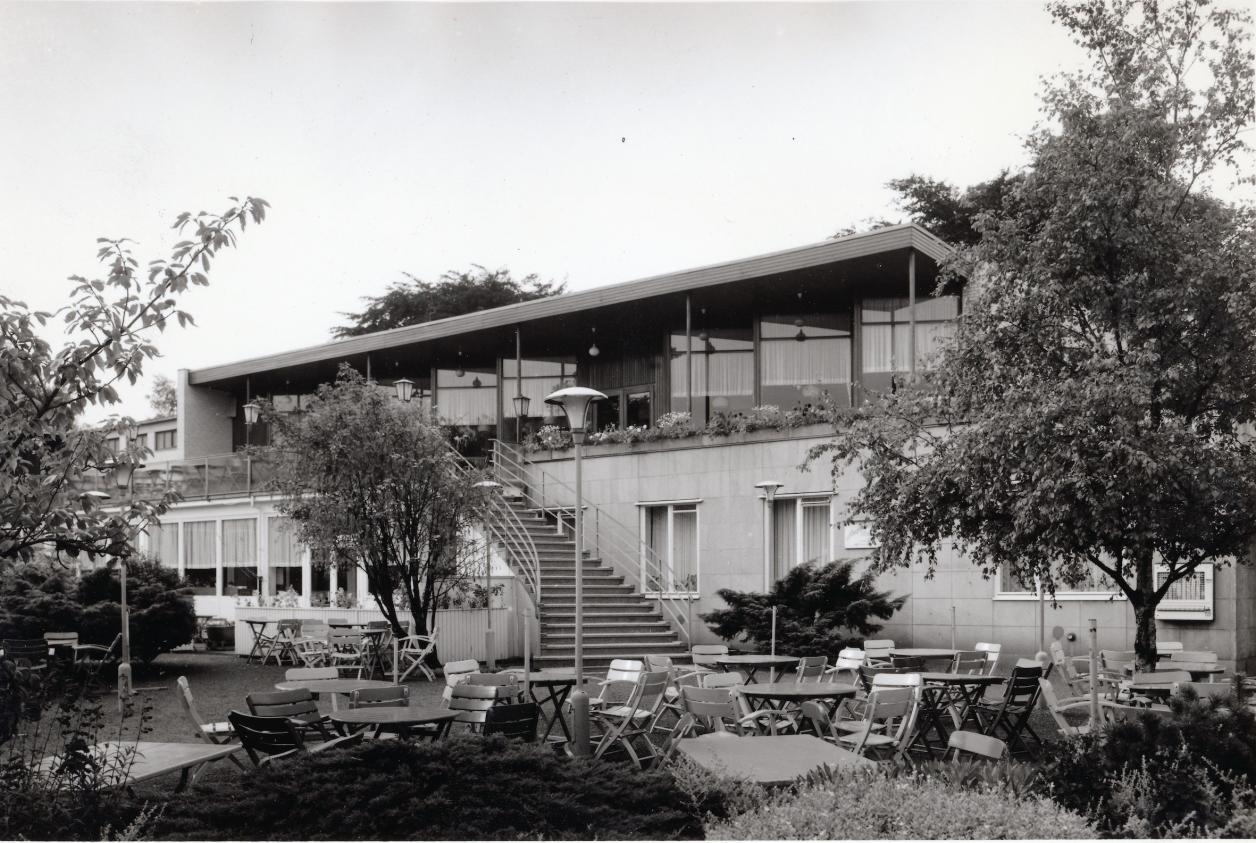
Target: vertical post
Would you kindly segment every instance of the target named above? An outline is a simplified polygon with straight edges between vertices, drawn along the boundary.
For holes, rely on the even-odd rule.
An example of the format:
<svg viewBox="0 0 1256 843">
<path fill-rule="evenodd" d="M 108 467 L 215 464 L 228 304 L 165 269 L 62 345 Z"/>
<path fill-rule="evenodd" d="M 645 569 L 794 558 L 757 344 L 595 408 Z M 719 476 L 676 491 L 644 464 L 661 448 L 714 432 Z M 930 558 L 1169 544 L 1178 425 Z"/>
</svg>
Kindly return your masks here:
<svg viewBox="0 0 1256 843">
<path fill-rule="evenodd" d="M 916 372 L 916 358 L 917 354 L 916 341 L 916 259 L 915 250 L 909 251 L 908 270 L 909 304 L 909 340 L 908 344 L 910 357 L 908 370 L 910 379 L 914 384 Z"/>
<path fill-rule="evenodd" d="M 399 644 L 395 633 L 392 637 L 392 680 L 394 685 L 399 684 Z"/>
<path fill-rule="evenodd" d="M 956 607 L 952 604 L 951 611 L 951 648 L 952 650 L 956 649 L 957 640 L 956 635 Z"/>
<path fill-rule="evenodd" d="M 532 670 L 531 657 L 531 638 L 530 619 L 531 611 L 523 612 L 524 657 L 524 691 L 525 697 L 530 697 L 530 674 Z M 518 605 L 518 590 L 516 593 L 516 605 Z"/>
<path fill-rule="evenodd" d="M 687 408 L 692 420 L 693 406 L 692 371 L 691 324 L 691 297 L 687 292 L 685 300 L 685 367 Z"/>
<path fill-rule="evenodd" d="M 492 607 L 491 544 L 489 533 L 488 513 L 486 504 L 484 524 L 485 557 L 486 569 L 486 603 L 487 623 L 485 635 L 486 658 L 489 671 L 496 671 L 496 663 L 494 649 L 494 643 L 495 634 L 493 628 Z M 490 489 L 489 494 L 493 494 Z"/>
<path fill-rule="evenodd" d="M 1046 653 L 1047 649 L 1045 630 L 1045 590 L 1042 583 L 1041 577 L 1037 578 L 1038 598 L 1038 616 L 1040 639 L 1040 652 Z"/>
<path fill-rule="evenodd" d="M 777 606 L 773 605 L 771 608 L 771 632 L 770 655 L 775 656 L 776 654 L 776 639 L 777 617 Z"/>
<path fill-rule="evenodd" d="M 573 756 L 580 758 L 588 757 L 590 753 L 588 696 L 583 690 L 583 543 L 582 456 L 583 429 L 577 432 L 573 430 L 575 487 L 575 507 L 574 522 L 575 556 L 574 590 L 575 594 L 574 667 L 576 684 L 571 695 L 573 726 Z"/>
<path fill-rule="evenodd" d="M 516 396 L 522 396 L 522 367 L 521 344 L 521 332 L 518 326 L 515 330 L 516 340 Z M 516 443 L 521 444 L 521 425 L 522 421 L 519 407 L 514 407 L 516 416 Z"/>
<path fill-rule="evenodd" d="M 130 660 L 129 616 L 127 590 L 127 558 L 125 550 L 119 558 L 121 625 L 121 660 L 118 667 L 118 687 L 117 687 L 119 711 L 124 713 L 126 702 L 133 695 L 132 684 L 132 671 Z"/>
<path fill-rule="evenodd" d="M 1090 704 L 1090 720 L 1092 729 L 1098 728 L 1099 718 L 1098 685 L 1098 678 L 1097 661 L 1098 657 L 1097 638 L 1097 620 L 1092 618 L 1088 620 L 1090 645 L 1089 658 Z"/>
</svg>

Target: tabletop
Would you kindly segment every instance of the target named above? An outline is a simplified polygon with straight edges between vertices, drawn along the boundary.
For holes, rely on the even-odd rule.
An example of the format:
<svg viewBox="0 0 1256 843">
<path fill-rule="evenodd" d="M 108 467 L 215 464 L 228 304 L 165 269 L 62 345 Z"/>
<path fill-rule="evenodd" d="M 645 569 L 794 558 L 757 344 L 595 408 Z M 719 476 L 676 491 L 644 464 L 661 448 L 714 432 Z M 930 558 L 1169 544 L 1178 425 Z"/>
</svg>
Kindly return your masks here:
<svg viewBox="0 0 1256 843">
<path fill-rule="evenodd" d="M 544 685 L 576 685 L 576 678 L 574 672 L 567 672 L 559 670 L 544 671 L 521 672 L 517 673 L 521 681 L 526 681 L 531 684 Z"/>
<path fill-rule="evenodd" d="M 702 767 L 732 777 L 746 779 L 767 786 L 785 785 L 824 765 L 839 767 L 875 767 L 875 762 L 809 735 L 722 738 L 703 737 L 682 739 L 675 744 L 678 751 Z"/>
<path fill-rule="evenodd" d="M 333 721 L 342 723 L 379 725 L 384 724 L 421 724 L 457 719 L 458 712 L 447 709 L 432 707 L 418 707 L 382 706 L 333 712 L 330 716 Z"/>
<path fill-rule="evenodd" d="M 798 657 L 794 656 L 759 654 L 748 654 L 744 655 L 730 655 L 720 656 L 715 659 L 717 664 L 733 666 L 742 665 L 795 665 L 798 661 Z"/>
<path fill-rule="evenodd" d="M 857 692 L 856 686 L 847 683 L 825 682 L 817 682 L 799 683 L 791 681 L 741 685 L 736 687 L 737 691 L 745 696 L 801 700 L 842 698 L 854 696 Z"/>
<path fill-rule="evenodd" d="M 936 648 L 895 648 L 891 649 L 891 656 L 913 657 L 929 659 L 954 658 L 956 652 L 954 649 Z"/>
<path fill-rule="evenodd" d="M 348 694 L 355 690 L 374 688 L 388 688 L 395 687 L 391 681 L 362 679 L 341 678 L 343 679 L 325 679 L 295 680 L 276 683 L 275 688 L 282 691 L 307 690 L 314 694 L 331 693 Z"/>
<path fill-rule="evenodd" d="M 993 685 L 1005 683 L 1007 677 L 981 674 L 966 674 L 942 672 L 925 672 L 920 674 L 924 683 L 935 684 L 981 685 Z"/>
<path fill-rule="evenodd" d="M 240 750 L 241 744 L 219 744 L 139 741 L 135 743 L 102 742 L 92 747 L 92 753 L 110 759 L 117 757 L 117 752 L 135 749 L 124 783 L 133 784 L 224 758 Z M 56 758 L 43 762 L 48 766 Z"/>
</svg>

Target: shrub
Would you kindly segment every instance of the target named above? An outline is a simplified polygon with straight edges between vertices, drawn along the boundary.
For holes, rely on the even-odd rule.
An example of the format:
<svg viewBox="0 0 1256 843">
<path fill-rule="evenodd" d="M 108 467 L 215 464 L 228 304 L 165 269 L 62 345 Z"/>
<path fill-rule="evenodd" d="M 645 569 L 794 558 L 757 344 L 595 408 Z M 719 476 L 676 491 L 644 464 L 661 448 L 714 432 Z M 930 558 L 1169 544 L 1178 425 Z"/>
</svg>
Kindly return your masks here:
<svg viewBox="0 0 1256 843">
<path fill-rule="evenodd" d="M 161 654 L 191 641 L 196 632 L 196 618 L 192 598 L 183 591 L 177 571 L 149 559 L 135 558 L 128 562 L 128 598 L 132 656 L 140 662 L 148 663 Z M 120 580 L 116 566 L 112 565 L 84 574 L 79 583 L 78 600 L 83 606 L 81 625 L 77 628 L 83 641 L 108 645 L 121 626 Z"/>
<path fill-rule="evenodd" d="M 1095 831 L 1083 817 L 1040 797 L 1016 792 L 1011 788 L 997 784 L 964 782 L 919 770 L 913 771 L 882 767 L 874 769 L 844 769 L 810 777 L 807 782 L 771 795 L 763 804 L 725 820 L 711 819 L 706 828 L 707 837 L 714 839 L 1012 839 L 1037 838 L 1070 839 L 1095 837 Z"/>
<path fill-rule="evenodd" d="M 684 799 L 665 771 L 640 772 L 625 766 L 558 759 L 548 748 L 514 744 L 500 737 L 483 738 L 470 735 L 430 745 L 390 740 L 279 762 L 231 779 L 198 784 L 185 798 L 171 801 L 151 832 L 158 839 L 542 839 L 666 839 L 700 837 L 701 826 L 685 812 Z"/>
<path fill-rule="evenodd" d="M 804 654 L 836 654 L 843 647 L 857 643 L 882 628 L 874 619 L 886 620 L 905 603 L 905 597 L 894 597 L 875 588 L 875 580 L 871 573 L 856 577 L 852 561 L 836 561 L 824 565 L 810 564 L 796 567 L 775 583 L 770 594 L 723 589 L 716 592 L 730 606 L 700 616 L 717 635 L 726 640 L 743 639 L 765 647 L 771 639 L 772 607 L 777 607 L 776 642 L 780 651 Z"/>
</svg>

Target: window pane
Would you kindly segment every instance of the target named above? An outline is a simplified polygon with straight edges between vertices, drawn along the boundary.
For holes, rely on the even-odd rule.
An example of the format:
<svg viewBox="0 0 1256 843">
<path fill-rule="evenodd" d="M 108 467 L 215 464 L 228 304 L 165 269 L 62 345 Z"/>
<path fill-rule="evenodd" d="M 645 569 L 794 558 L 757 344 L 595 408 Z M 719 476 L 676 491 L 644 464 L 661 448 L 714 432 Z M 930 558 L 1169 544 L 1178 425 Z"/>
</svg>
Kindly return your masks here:
<svg viewBox="0 0 1256 843">
<path fill-rule="evenodd" d="M 877 324 L 863 326 L 861 347 L 863 372 L 882 373 L 893 372 L 893 354 L 894 350 L 892 326 L 887 324 Z"/>
<path fill-rule="evenodd" d="M 175 568 L 178 564 L 178 524 L 172 524 L 162 525 L 153 523 L 148 526 L 147 531 L 149 538 L 149 555 L 167 567 Z"/>
<path fill-rule="evenodd" d="M 947 296 L 931 297 L 917 299 L 915 311 L 917 320 L 952 320 L 957 318 L 959 314 L 959 297 L 952 295 Z M 908 317 L 905 312 L 902 319 L 906 320 Z"/>
<path fill-rule="evenodd" d="M 662 590 L 656 567 L 668 559 L 668 507 L 664 506 L 647 507 L 646 522 L 646 544 L 649 550 L 642 579 L 644 591 L 658 591 Z"/>
<path fill-rule="evenodd" d="M 906 320 L 908 316 L 908 297 L 893 297 L 891 298 L 865 298 L 861 305 L 861 318 L 863 323 L 886 323 L 894 321 Z"/>
<path fill-rule="evenodd" d="M 849 337 L 851 333 L 851 319 L 849 314 L 795 314 L 764 316 L 761 320 L 760 335 L 763 340 L 778 338 L 795 340 L 801 327 L 807 339 L 818 338 Z M 801 326 L 797 325 L 798 320 L 803 321 Z"/>
<path fill-rule="evenodd" d="M 268 521 L 268 558 L 271 566 L 301 565 L 300 546 L 296 538 L 296 529 L 289 518 L 271 516 Z"/>
<path fill-rule="evenodd" d="M 806 404 L 820 404 L 826 395 L 839 406 L 847 406 L 849 402 L 849 382 L 851 366 L 850 339 L 809 339 L 801 343 L 793 340 L 763 342 L 761 348 L 762 403 L 789 409 Z"/>
<path fill-rule="evenodd" d="M 797 502 L 794 498 L 773 501 L 772 518 L 772 581 L 780 580 L 797 562 L 796 524 Z"/>
<path fill-rule="evenodd" d="M 806 500 L 802 501 L 803 560 L 825 563 L 831 560 L 829 518 L 829 500 Z"/>
<path fill-rule="evenodd" d="M 234 519 L 222 521 L 222 552 L 224 565 L 251 565 L 255 567 L 257 563 L 257 519 Z"/>
<path fill-rule="evenodd" d="M 217 565 L 215 553 L 215 522 L 211 521 L 187 522 L 183 525 L 184 531 L 183 540 L 184 563 L 186 569 L 216 569 Z"/>
<path fill-rule="evenodd" d="M 677 508 L 673 513 L 672 527 L 673 531 L 671 546 L 672 591 L 687 591 L 696 589 L 698 570 L 698 531 L 696 510 L 691 509 L 687 511 Z"/>
<path fill-rule="evenodd" d="M 917 325 L 917 367 L 921 369 L 927 368 L 935 362 L 941 346 L 955 334 L 956 323 L 952 322 L 922 323 Z"/>
</svg>

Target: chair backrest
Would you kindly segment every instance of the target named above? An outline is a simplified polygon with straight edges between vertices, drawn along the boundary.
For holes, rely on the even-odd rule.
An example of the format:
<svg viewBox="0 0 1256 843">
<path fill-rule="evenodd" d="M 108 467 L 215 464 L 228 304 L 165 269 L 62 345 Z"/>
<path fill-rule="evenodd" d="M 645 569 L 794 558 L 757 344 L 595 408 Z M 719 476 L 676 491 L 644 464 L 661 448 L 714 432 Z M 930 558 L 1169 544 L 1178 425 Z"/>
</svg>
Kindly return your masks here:
<svg viewBox="0 0 1256 843">
<path fill-rule="evenodd" d="M 498 694 L 498 698 L 509 697 L 518 697 L 522 692 L 522 687 L 519 683 L 519 677 L 512 673 L 471 673 L 465 675 L 464 684 L 468 684 L 501 689 Z"/>
<path fill-rule="evenodd" d="M 410 687 L 402 685 L 398 686 L 357 689 L 350 693 L 349 705 L 350 709 L 385 707 L 407 707 L 409 703 Z"/>
<path fill-rule="evenodd" d="M 838 655 L 834 667 L 840 670 L 856 670 L 863 664 L 865 656 L 864 651 L 856 648 L 843 648 Z"/>
<path fill-rule="evenodd" d="M 897 669 L 911 671 L 923 671 L 925 667 L 925 658 L 917 656 L 907 656 L 891 655 L 891 665 Z"/>
<path fill-rule="evenodd" d="M 331 649 L 341 653 L 361 652 L 363 640 L 361 633 L 353 630 L 331 629 L 328 634 L 328 642 Z"/>
<path fill-rule="evenodd" d="M 742 730 L 738 722 L 740 715 L 735 698 L 727 688 L 698 688 L 686 686 L 681 688 L 681 704 L 684 711 L 703 723 L 708 731 L 721 731 L 730 729 L 740 734 Z"/>
<path fill-rule="evenodd" d="M 902 687 L 917 688 L 923 686 L 923 679 L 920 673 L 905 673 L 883 672 L 873 676 L 872 687 L 874 691 L 880 688 Z"/>
<path fill-rule="evenodd" d="M 995 761 L 1001 760 L 1006 754 L 1007 747 L 1005 742 L 997 738 L 973 732 L 957 731 L 951 733 L 948 739 L 948 746 L 952 751 L 952 760 L 959 760 L 961 753 L 967 753 Z"/>
<path fill-rule="evenodd" d="M 743 684 L 745 680 L 740 674 L 736 673 L 714 672 L 701 676 L 701 687 L 709 689 L 728 689 Z"/>
<path fill-rule="evenodd" d="M 635 682 L 646 671 L 644 662 L 638 660 L 620 659 L 612 659 L 609 666 L 605 677 L 607 681 L 630 681 Z"/>
<path fill-rule="evenodd" d="M 801 683 L 809 680 L 819 682 L 827 671 L 828 658 L 823 656 L 800 657 L 795 670 L 795 681 Z"/>
<path fill-rule="evenodd" d="M 1184 648 L 1182 642 L 1162 641 L 1157 641 L 1157 651 L 1158 655 L 1171 657 L 1176 653 L 1182 652 Z"/>
<path fill-rule="evenodd" d="M 188 682 L 185 676 L 179 676 L 176 680 L 176 695 L 182 709 L 194 725 L 192 733 L 199 740 L 206 740 L 205 732 L 201 727 L 205 722 L 201 717 L 197 708 Z"/>
<path fill-rule="evenodd" d="M 864 720 L 874 724 L 885 724 L 885 734 L 893 738 L 895 744 L 901 748 L 913 722 L 919 696 L 919 687 L 876 687 L 869 696 L 864 708 Z"/>
<path fill-rule="evenodd" d="M 303 742 L 299 733 L 287 717 L 250 715 L 237 711 L 231 711 L 228 716 L 228 720 L 254 765 L 259 765 L 263 759 L 259 758 L 259 753 L 266 756 L 272 756 L 303 748 Z"/>
<path fill-rule="evenodd" d="M 1011 676 L 1004 684 L 1004 693 L 1003 704 L 1006 709 L 1022 711 L 1032 709 L 1041 691 L 1039 680 L 1043 679 L 1044 669 L 1034 662 L 1032 666 L 1020 666 L 1014 667 Z"/>
<path fill-rule="evenodd" d="M 863 651 L 865 655 L 865 663 L 873 660 L 889 662 L 890 658 L 890 651 L 895 647 L 895 642 L 890 639 L 878 639 L 876 640 L 865 640 L 863 644 Z"/>
<path fill-rule="evenodd" d="M 712 668 L 718 667 L 716 659 L 729 655 L 729 649 L 727 645 L 719 644 L 701 644 L 691 646 L 691 660 L 694 665 Z"/>
<path fill-rule="evenodd" d="M 629 706 L 637 709 L 656 713 L 663 701 L 665 693 L 669 683 L 669 671 L 652 671 L 650 672 L 643 672 L 637 681 L 637 685 L 633 695 L 635 700 L 629 700 Z"/>
<path fill-rule="evenodd" d="M 5 639 L 0 644 L 4 656 L 12 660 L 19 665 L 23 664 L 34 665 L 45 663 L 48 658 L 50 645 L 42 638 L 35 639 Z"/>
<path fill-rule="evenodd" d="M 47 645 L 51 647 L 59 646 L 66 647 L 71 647 L 79 643 L 79 633 L 75 632 L 45 632 L 43 638 Z"/>
<path fill-rule="evenodd" d="M 1059 699 L 1050 680 L 1045 678 L 1040 678 L 1039 682 L 1041 698 L 1060 731 L 1063 735 L 1073 735 L 1078 733 L 1078 727 L 1068 722 L 1060 707 Z"/>
<path fill-rule="evenodd" d="M 287 639 L 294 639 L 301 636 L 302 632 L 302 621 L 299 619 L 280 619 L 277 624 L 277 637 Z"/>
<path fill-rule="evenodd" d="M 967 651 L 959 650 L 952 661 L 951 670 L 954 673 L 972 675 L 985 673 L 988 665 L 987 653 L 975 650 Z"/>
<path fill-rule="evenodd" d="M 498 688 L 490 686 L 471 685 L 463 683 L 449 688 L 450 696 L 448 706 L 450 710 L 458 712 L 457 722 L 479 724 L 485 722 L 487 710 L 495 705 L 498 695 Z"/>
<path fill-rule="evenodd" d="M 1216 664 L 1218 660 L 1217 653 L 1212 651 L 1179 651 L 1171 654 L 1171 661 L 1178 662 L 1185 662 L 1205 664 Z"/>
<path fill-rule="evenodd" d="M 487 709 L 484 724 L 484 734 L 503 734 L 510 738 L 522 740 L 526 742 L 535 742 L 537 738 L 537 728 L 539 717 L 539 706 L 532 702 L 512 704 L 495 705 Z"/>
<path fill-rule="evenodd" d="M 651 671 L 670 670 L 674 667 L 672 657 L 665 655 L 646 654 L 645 661 L 647 668 Z"/>
<path fill-rule="evenodd" d="M 875 677 L 884 674 L 895 674 L 900 673 L 898 669 L 888 665 L 883 667 L 873 666 L 866 663 L 859 668 L 858 675 L 859 686 L 865 691 L 870 691 L 874 683 Z"/>
<path fill-rule="evenodd" d="M 1114 672 L 1119 672 L 1124 670 L 1126 666 L 1130 665 L 1136 662 L 1137 657 L 1135 651 L 1100 650 L 1100 659 L 1102 667 L 1106 670 Z"/>
<path fill-rule="evenodd" d="M 317 638 L 326 640 L 330 628 L 326 622 L 313 620 L 302 620 L 301 636 L 305 638 Z"/>
<path fill-rule="evenodd" d="M 987 661 L 986 674 L 992 675 L 997 666 L 1002 647 L 1001 643 L 983 642 L 977 642 L 974 646 L 974 651 L 979 651 L 986 654 Z"/>
<path fill-rule="evenodd" d="M 314 695 L 307 690 L 294 690 L 292 691 L 257 692 L 246 695 L 246 703 L 254 716 L 263 717 L 272 717 L 295 718 L 303 720 L 318 720 L 320 715 Z"/>
<path fill-rule="evenodd" d="M 810 700 L 803 703 L 800 708 L 800 712 L 805 723 L 810 725 L 811 729 L 817 737 L 823 738 L 831 734 L 832 730 L 831 719 L 827 707 L 818 701 Z"/>
<path fill-rule="evenodd" d="M 333 667 L 306 667 L 302 668 L 290 668 L 285 673 L 285 681 L 293 681 L 335 679 L 339 678 L 339 672 L 337 668 Z"/>
</svg>

